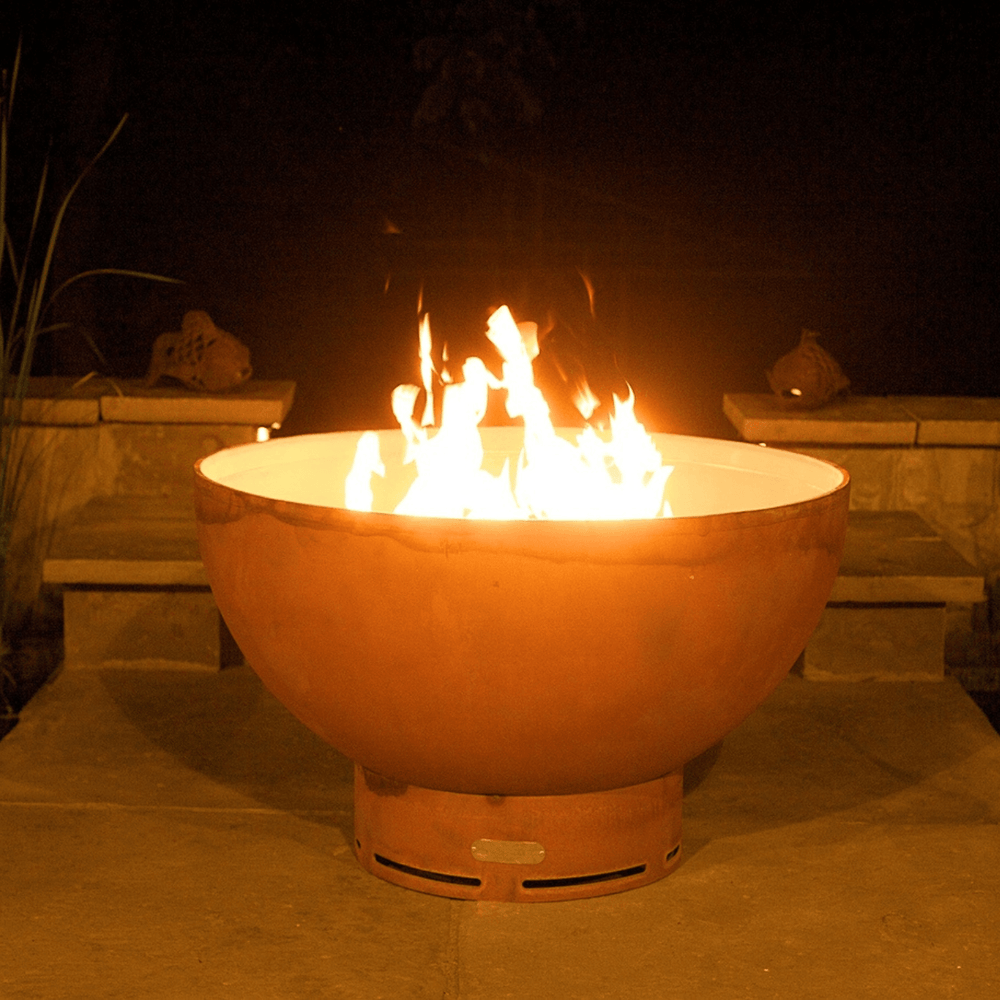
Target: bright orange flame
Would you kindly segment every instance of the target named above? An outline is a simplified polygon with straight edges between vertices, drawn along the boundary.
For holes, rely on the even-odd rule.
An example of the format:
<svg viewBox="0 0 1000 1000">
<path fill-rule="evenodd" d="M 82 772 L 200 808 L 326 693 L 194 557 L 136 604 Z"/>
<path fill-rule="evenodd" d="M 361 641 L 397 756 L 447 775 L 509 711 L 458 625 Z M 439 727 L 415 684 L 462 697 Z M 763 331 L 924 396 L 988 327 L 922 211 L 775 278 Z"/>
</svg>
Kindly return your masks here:
<svg viewBox="0 0 1000 1000">
<path fill-rule="evenodd" d="M 577 385 L 571 397 L 574 405 L 586 421 L 590 419 L 600 402 L 597 396 L 594 394 L 586 380 L 581 380 Z"/>
<path fill-rule="evenodd" d="M 425 391 L 425 406 L 420 425 L 426 427 L 434 424 L 434 409 L 433 380 L 434 368 L 431 353 L 432 344 L 428 314 L 424 312 L 419 325 L 419 347 L 421 378 Z"/>
<path fill-rule="evenodd" d="M 501 306 L 488 320 L 487 336 L 503 358 L 501 378 L 494 376 L 479 358 L 471 357 L 462 366 L 463 382 L 444 382 L 441 427 L 433 434 L 426 429 L 433 421 L 431 338 L 426 313 L 420 323 L 421 374 L 427 401 L 420 424 L 413 418 L 420 387 L 400 384 L 392 393 L 392 408 L 407 445 L 403 464 L 415 463 L 418 476 L 394 513 L 427 516 L 485 518 L 613 519 L 673 516 L 663 491 L 673 466 L 667 466 L 648 433 L 635 417 L 632 389 L 625 401 L 615 397 L 610 435 L 601 436 L 589 425 L 572 442 L 553 428 L 549 408 L 534 381 L 532 363 L 539 353 L 537 324 L 516 323 L 507 306 Z M 507 462 L 497 477 L 483 469 L 483 447 L 478 427 L 486 412 L 489 390 L 506 390 L 506 412 L 524 422 L 524 444 L 513 475 Z M 372 510 L 372 475 L 385 476 L 376 434 L 363 434 L 345 485 L 348 509 Z M 599 402 L 585 382 L 576 390 L 577 407 L 588 416 Z"/>
</svg>

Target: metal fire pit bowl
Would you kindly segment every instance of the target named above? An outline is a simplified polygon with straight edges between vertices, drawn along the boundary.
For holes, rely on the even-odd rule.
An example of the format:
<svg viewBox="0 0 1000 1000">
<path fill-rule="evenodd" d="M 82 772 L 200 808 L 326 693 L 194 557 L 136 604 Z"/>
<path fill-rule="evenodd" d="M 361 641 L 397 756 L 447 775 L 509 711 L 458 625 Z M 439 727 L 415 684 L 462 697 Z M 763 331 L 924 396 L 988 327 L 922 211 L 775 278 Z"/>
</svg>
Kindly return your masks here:
<svg viewBox="0 0 1000 1000">
<path fill-rule="evenodd" d="M 848 510 L 848 475 L 835 465 L 794 453 L 711 439 L 654 434 L 657 447 L 675 470 L 666 487 L 675 518 L 613 521 L 475 521 L 344 510 L 343 485 L 360 434 L 334 433 L 286 438 L 224 450 L 197 463 L 195 496 L 202 556 L 218 606 L 247 659 L 266 685 L 301 721 L 355 762 L 355 853 L 366 870 L 401 885 L 449 897 L 517 901 L 579 898 L 629 889 L 661 878 L 679 863 L 682 766 L 730 732 L 771 693 L 802 651 L 830 594 L 842 551 Z M 489 467 L 520 450 L 520 428 L 483 429 Z M 388 475 L 375 509 L 390 511 L 409 485 L 410 471 Z M 402 434 L 380 431 L 382 453 L 390 470 L 401 465 Z"/>
</svg>

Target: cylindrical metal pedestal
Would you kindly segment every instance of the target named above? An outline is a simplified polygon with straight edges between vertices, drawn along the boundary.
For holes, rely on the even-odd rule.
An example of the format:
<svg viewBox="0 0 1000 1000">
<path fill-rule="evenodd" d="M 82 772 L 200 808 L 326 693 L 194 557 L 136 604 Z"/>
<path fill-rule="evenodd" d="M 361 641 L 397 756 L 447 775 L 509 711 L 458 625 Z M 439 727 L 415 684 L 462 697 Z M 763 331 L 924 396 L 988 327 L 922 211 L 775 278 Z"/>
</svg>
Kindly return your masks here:
<svg viewBox="0 0 1000 1000">
<path fill-rule="evenodd" d="M 682 775 L 679 771 L 640 785 L 592 793 L 536 796 L 490 796 L 439 791 L 391 781 L 355 765 L 355 852 L 362 867 L 383 879 L 405 887 L 452 898 L 527 902 L 575 899 L 620 892 L 653 882 L 667 875 L 680 861 Z"/>
</svg>

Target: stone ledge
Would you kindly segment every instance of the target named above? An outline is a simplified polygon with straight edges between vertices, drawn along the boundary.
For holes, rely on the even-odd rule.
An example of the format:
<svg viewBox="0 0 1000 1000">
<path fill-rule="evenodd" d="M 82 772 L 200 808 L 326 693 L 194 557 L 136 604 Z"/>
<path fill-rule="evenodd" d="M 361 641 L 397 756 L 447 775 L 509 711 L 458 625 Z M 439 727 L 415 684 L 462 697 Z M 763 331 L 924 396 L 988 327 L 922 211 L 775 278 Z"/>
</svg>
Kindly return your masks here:
<svg viewBox="0 0 1000 1000">
<path fill-rule="evenodd" d="M 48 558 L 43 565 L 43 582 L 63 585 L 138 586 L 174 586 L 207 587 L 208 582 L 201 560 L 166 558 L 157 560 L 128 558 L 118 559 L 104 557 L 100 559 Z"/>
<path fill-rule="evenodd" d="M 104 393 L 100 399 L 101 419 L 108 422 L 176 424 L 180 423 L 239 424 L 269 427 L 281 425 L 292 405 L 295 389 L 294 381 L 252 381 L 225 394 L 201 394 L 178 389 L 145 387 L 140 383 L 124 383 L 121 393 Z"/>
<path fill-rule="evenodd" d="M 43 581 L 62 586 L 64 625 L 64 662 L 67 669 L 122 666 L 169 665 L 174 669 L 217 669 L 227 661 L 227 635 L 214 602 L 199 554 L 196 524 L 190 502 L 164 497 L 118 496 L 94 498 L 78 511 L 73 519 L 54 533 L 48 557 L 43 561 Z"/>
<path fill-rule="evenodd" d="M 954 397 L 924 397 L 906 396 L 896 398 L 896 402 L 914 417 L 917 422 L 917 444 L 924 446 L 938 445 L 976 447 L 1000 447 L 1000 399 L 994 398 Z"/>
<path fill-rule="evenodd" d="M 28 383 L 21 411 L 21 420 L 23 424 L 57 426 L 92 426 L 100 420 L 100 394 L 104 390 L 91 379 L 79 384 L 77 379 L 52 377 L 32 377 Z M 4 399 L 5 413 L 10 414 L 12 407 L 12 399 Z"/>
<path fill-rule="evenodd" d="M 987 398 L 898 396 L 894 397 L 848 396 L 818 410 L 798 411 L 783 408 L 775 396 L 768 394 L 732 393 L 723 396 L 724 413 L 743 439 L 750 441 L 849 445 L 991 447 L 1000 447 L 1000 399 Z"/>
<path fill-rule="evenodd" d="M 798 411 L 782 408 L 775 396 L 766 394 L 727 394 L 723 398 L 723 411 L 743 439 L 756 442 L 782 442 L 902 446 L 913 445 L 917 439 L 917 421 L 911 414 L 889 398 L 877 397 L 846 397 L 819 410 Z"/>
<path fill-rule="evenodd" d="M 22 407 L 22 420 L 25 424 L 59 426 L 89 426 L 102 422 L 168 424 L 233 424 L 271 427 L 282 423 L 292 406 L 296 385 L 293 381 L 252 380 L 230 392 L 214 394 L 196 393 L 180 387 L 146 387 L 142 380 L 95 378 L 82 382 L 70 378 L 34 377 L 30 381 Z M 8 413 L 11 405 L 8 399 L 5 403 Z"/>
</svg>

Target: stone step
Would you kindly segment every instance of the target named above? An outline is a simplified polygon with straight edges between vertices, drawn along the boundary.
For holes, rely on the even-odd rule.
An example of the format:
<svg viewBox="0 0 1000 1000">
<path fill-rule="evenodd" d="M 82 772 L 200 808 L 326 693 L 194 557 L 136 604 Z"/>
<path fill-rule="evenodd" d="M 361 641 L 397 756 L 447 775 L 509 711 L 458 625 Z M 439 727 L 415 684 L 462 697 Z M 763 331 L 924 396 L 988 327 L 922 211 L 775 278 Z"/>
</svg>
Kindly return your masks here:
<svg viewBox="0 0 1000 1000">
<path fill-rule="evenodd" d="M 208 587 L 208 582 L 200 557 L 193 506 L 171 497 L 113 496 L 93 498 L 67 523 L 57 528 L 43 565 L 43 581 L 54 584 L 128 586 L 135 585 Z"/>
<path fill-rule="evenodd" d="M 813 680 L 918 680 L 943 679 L 945 672 L 945 641 L 949 608 L 974 605 L 985 600 L 985 578 L 934 532 L 924 520 L 911 511 L 852 511 L 850 517 L 841 569 L 826 609 L 803 655 L 803 675 Z"/>
<path fill-rule="evenodd" d="M 830 600 L 834 602 L 976 603 L 985 600 L 983 575 L 940 537 L 918 514 L 910 511 L 855 511 L 849 513 L 849 524 L 840 571 Z"/>
<path fill-rule="evenodd" d="M 170 498 L 119 496 L 93 498 L 72 519 L 56 530 L 43 569 L 43 582 L 63 588 L 65 668 L 154 666 L 190 669 L 215 669 L 239 659 L 215 605 L 199 554 L 193 508 Z"/>
</svg>

